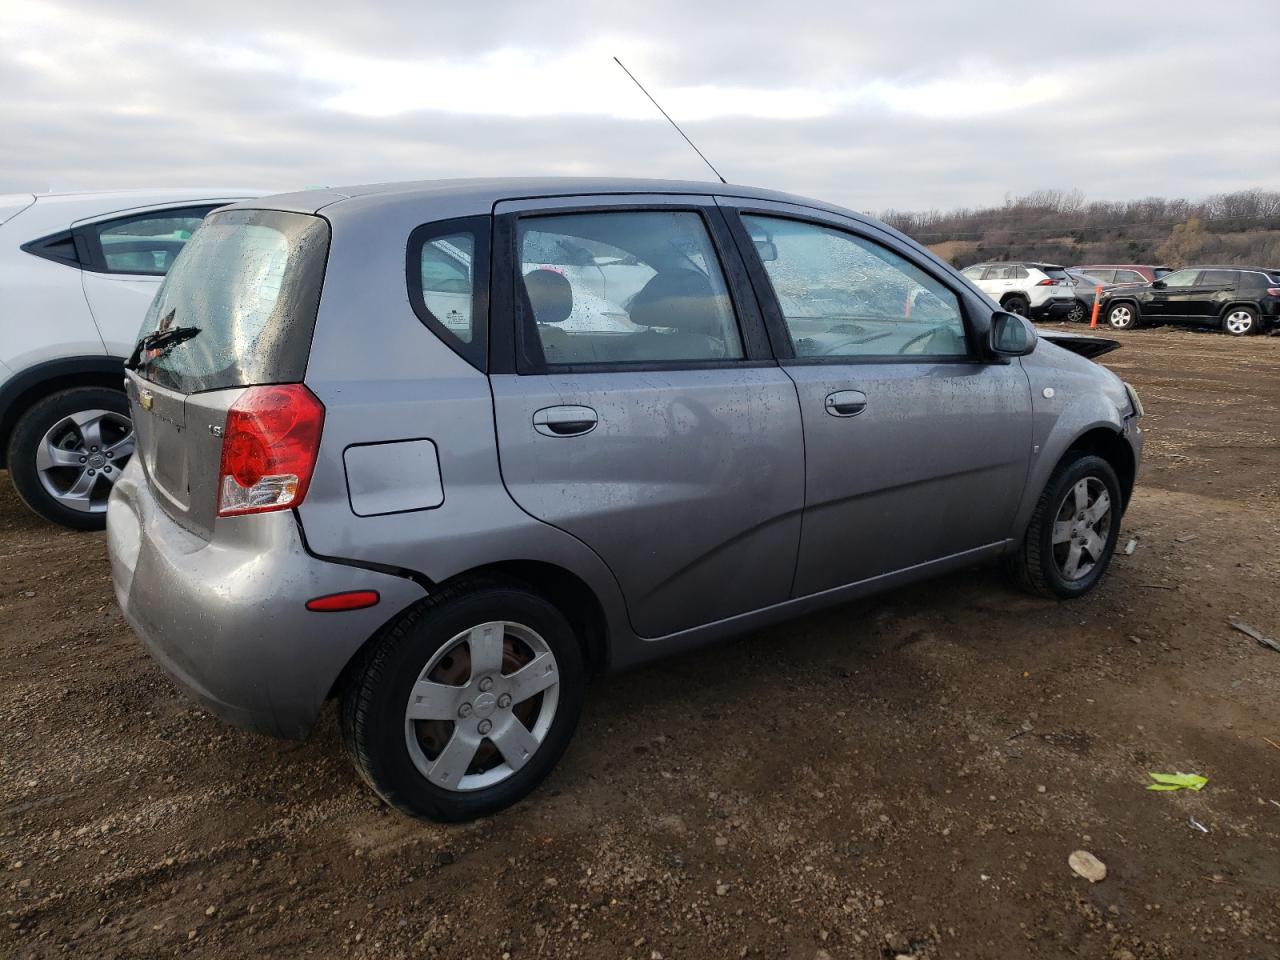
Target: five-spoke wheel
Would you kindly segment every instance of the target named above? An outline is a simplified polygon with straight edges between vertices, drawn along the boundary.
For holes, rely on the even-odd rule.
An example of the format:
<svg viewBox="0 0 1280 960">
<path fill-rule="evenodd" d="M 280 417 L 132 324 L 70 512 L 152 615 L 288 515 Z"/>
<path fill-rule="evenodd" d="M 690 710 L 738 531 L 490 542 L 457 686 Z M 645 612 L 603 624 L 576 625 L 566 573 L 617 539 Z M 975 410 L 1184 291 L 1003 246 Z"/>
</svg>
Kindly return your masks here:
<svg viewBox="0 0 1280 960">
<path fill-rule="evenodd" d="M 471 582 L 451 585 L 402 615 L 378 637 L 350 677 L 342 696 L 343 738 L 360 773 L 390 803 L 409 814 L 447 821 L 465 820 L 493 812 L 518 801 L 545 779 L 568 744 L 580 709 L 584 679 L 583 648 L 565 616 L 544 597 L 522 587 Z"/>
</svg>

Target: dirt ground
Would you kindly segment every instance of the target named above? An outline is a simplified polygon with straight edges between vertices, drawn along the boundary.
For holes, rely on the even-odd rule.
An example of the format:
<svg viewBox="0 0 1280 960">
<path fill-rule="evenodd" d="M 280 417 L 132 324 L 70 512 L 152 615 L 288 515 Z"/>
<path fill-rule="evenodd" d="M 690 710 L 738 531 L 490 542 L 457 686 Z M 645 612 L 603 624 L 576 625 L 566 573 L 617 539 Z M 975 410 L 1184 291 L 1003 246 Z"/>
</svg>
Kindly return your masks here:
<svg viewBox="0 0 1280 960">
<path fill-rule="evenodd" d="M 1134 330 L 1105 362 L 1135 384 L 1146 404 L 1147 457 L 1120 542 L 1138 541 L 1092 597 L 1067 604 L 1018 595 L 991 569 L 976 569 L 593 684 L 577 738 L 549 783 L 516 808 L 471 826 L 449 827 L 411 821 L 386 809 L 356 777 L 342 751 L 332 709 L 307 743 L 278 742 L 229 728 L 183 698 L 137 644 L 114 607 L 102 536 L 62 532 L 25 513 L 0 476 L 0 810 L 0 956 L 425 957 L 459 958 L 916 957 L 1280 957 L 1280 655 L 1228 627 L 1233 619 L 1280 639 L 1280 336 L 1239 339 L 1185 330 Z M 1197 772 L 1210 778 L 1202 792 L 1146 792 L 1147 771 Z M 1087 849 L 1107 864 L 1106 880 L 1092 885 L 1070 871 L 1068 854 Z"/>
</svg>

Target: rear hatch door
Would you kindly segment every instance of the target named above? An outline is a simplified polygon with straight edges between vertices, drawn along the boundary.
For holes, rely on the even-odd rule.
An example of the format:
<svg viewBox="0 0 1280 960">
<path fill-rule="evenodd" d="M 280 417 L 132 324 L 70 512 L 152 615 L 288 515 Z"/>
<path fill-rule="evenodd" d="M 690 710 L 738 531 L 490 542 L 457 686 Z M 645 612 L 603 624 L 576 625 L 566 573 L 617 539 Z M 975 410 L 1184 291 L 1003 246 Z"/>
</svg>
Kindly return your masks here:
<svg viewBox="0 0 1280 960">
<path fill-rule="evenodd" d="M 140 352 L 127 384 L 135 426 L 138 459 L 160 506 L 182 526 L 208 539 L 217 516 L 223 432 L 229 408 L 249 386 L 302 382 L 309 353 L 329 243 L 328 222 L 307 214 L 237 208 L 210 214 L 178 256 L 145 316 L 139 337 L 185 328 L 187 338 Z"/>
</svg>

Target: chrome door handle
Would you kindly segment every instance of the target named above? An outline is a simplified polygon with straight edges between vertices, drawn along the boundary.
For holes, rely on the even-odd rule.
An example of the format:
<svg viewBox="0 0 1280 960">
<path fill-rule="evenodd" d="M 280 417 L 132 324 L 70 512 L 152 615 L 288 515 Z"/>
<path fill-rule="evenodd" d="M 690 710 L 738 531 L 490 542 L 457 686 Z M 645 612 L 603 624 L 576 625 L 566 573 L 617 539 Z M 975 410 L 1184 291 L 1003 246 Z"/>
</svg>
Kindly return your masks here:
<svg viewBox="0 0 1280 960">
<path fill-rule="evenodd" d="M 535 430 L 544 435 L 554 437 L 569 437 L 585 435 L 593 430 L 598 422 L 598 414 L 591 407 L 572 405 L 563 405 L 539 409 L 533 416 L 533 425 Z"/>
<path fill-rule="evenodd" d="M 852 390 L 845 390 L 831 393 L 825 399 L 825 409 L 828 414 L 839 417 L 853 417 L 864 411 L 867 404 L 867 396 L 860 391 Z"/>
</svg>

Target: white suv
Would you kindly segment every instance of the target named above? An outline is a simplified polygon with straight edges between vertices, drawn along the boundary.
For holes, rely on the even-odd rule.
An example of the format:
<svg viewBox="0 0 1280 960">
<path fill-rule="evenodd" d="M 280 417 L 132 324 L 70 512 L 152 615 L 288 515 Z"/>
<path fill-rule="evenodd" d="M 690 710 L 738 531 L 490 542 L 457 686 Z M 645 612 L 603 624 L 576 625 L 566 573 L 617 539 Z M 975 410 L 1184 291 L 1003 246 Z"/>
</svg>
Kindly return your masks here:
<svg viewBox="0 0 1280 960">
<path fill-rule="evenodd" d="M 1029 317 L 1034 320 L 1066 319 L 1076 305 L 1074 286 L 1063 266 L 1036 262 L 999 262 L 975 264 L 962 270 L 963 275 L 973 281 L 1006 311 Z"/>
<path fill-rule="evenodd" d="M 123 362 L 134 346 L 145 312 L 173 259 L 208 212 L 233 201 L 262 195 L 263 191 L 186 189 L 163 191 L 0 196 L 0 468 L 6 467 L 21 498 L 40 515 L 73 528 L 92 529 L 104 526 L 107 495 L 133 449 L 133 435 L 123 388 Z"/>
</svg>

